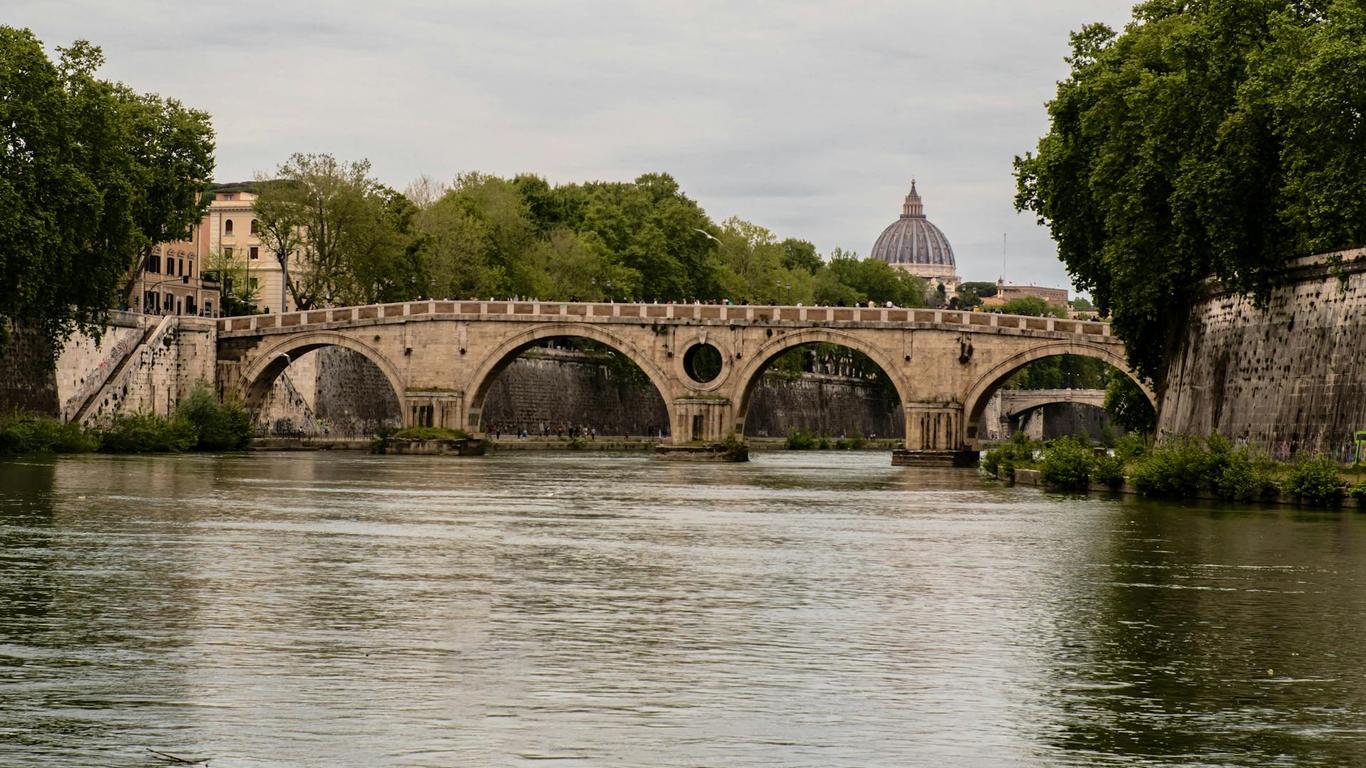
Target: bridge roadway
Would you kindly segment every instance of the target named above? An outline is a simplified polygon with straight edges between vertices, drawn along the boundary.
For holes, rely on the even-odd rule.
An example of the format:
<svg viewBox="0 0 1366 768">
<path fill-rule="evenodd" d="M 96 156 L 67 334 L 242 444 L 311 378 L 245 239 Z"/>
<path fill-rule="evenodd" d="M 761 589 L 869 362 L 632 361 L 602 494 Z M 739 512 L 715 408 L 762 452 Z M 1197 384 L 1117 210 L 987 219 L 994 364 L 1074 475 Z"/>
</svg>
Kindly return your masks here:
<svg viewBox="0 0 1366 768">
<path fill-rule="evenodd" d="M 1007 378 L 1026 364 L 1052 355 L 1073 354 L 1102 360 L 1132 377 L 1122 345 L 1107 323 L 930 309 L 480 301 L 420 301 L 222 319 L 218 321 L 218 382 L 224 394 L 239 394 L 251 409 L 259 408 L 278 375 L 298 356 L 324 346 L 344 347 L 367 357 L 392 385 L 408 425 L 446 426 L 480 433 L 483 398 L 499 372 L 526 349 L 550 337 L 581 337 L 609 346 L 637 364 L 658 390 L 669 412 L 672 442 L 717 441 L 732 433 L 742 434 L 751 394 L 770 360 L 797 345 L 834 343 L 862 352 L 885 371 L 898 392 L 905 415 L 907 450 L 930 457 L 977 448 L 979 422 L 988 399 Z M 713 347 L 722 359 L 719 375 L 701 381 L 689 363 L 702 345 Z M 1137 381 L 1151 399 L 1150 387 Z"/>
</svg>

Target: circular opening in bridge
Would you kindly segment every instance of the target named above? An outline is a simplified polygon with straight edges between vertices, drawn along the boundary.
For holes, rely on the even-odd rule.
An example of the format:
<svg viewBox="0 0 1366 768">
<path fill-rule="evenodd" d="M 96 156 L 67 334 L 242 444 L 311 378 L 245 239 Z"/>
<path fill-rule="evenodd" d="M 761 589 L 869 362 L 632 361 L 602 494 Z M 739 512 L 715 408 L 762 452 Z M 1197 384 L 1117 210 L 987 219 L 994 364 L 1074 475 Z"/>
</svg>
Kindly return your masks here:
<svg viewBox="0 0 1366 768">
<path fill-rule="evenodd" d="M 720 375 L 723 363 L 720 351 L 713 345 L 703 342 L 694 345 L 686 351 L 683 361 L 685 371 L 690 378 L 698 383 L 707 383 L 713 381 Z"/>
</svg>

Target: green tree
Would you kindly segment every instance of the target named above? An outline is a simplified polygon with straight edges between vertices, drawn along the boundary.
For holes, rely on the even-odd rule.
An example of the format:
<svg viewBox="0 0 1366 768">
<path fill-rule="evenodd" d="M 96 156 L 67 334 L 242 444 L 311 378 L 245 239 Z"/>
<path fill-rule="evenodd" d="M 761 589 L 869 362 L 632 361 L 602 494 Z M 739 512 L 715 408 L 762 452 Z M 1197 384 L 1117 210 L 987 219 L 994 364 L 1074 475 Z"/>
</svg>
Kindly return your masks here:
<svg viewBox="0 0 1366 768">
<path fill-rule="evenodd" d="M 220 248 L 209 251 L 201 270 L 201 278 L 218 283 L 219 293 L 218 306 L 221 316 L 235 316 L 255 314 L 257 310 L 258 291 L 251 285 L 248 263 L 227 255 Z"/>
<path fill-rule="evenodd" d="M 928 285 L 922 280 L 875 258 L 859 259 L 856 254 L 836 248 L 818 277 L 816 301 L 828 304 L 860 304 L 872 301 L 880 305 L 888 301 L 900 307 L 924 307 Z"/>
<path fill-rule="evenodd" d="M 810 242 L 794 238 L 787 238 L 781 242 L 782 254 L 782 266 L 790 271 L 802 270 L 813 276 L 824 266 L 824 262 L 818 253 L 815 246 Z"/>
<path fill-rule="evenodd" d="M 404 270 L 414 208 L 409 200 L 371 179 L 368 160 L 344 163 L 327 154 L 297 153 L 279 167 L 273 178 L 258 180 L 257 197 L 253 205 L 262 240 L 280 262 L 289 294 L 300 309 L 349 303 L 366 303 L 399 296 L 412 296 L 411 268 Z M 290 260 L 301 261 L 291 272 Z M 394 290 L 395 279 L 404 286 Z"/>
<path fill-rule="evenodd" d="M 998 291 L 998 287 L 995 282 L 974 281 L 964 282 L 959 284 L 959 288 L 960 292 L 966 290 L 971 292 L 981 298 L 988 298 L 996 295 Z"/>
<path fill-rule="evenodd" d="M 1050 304 L 1044 299 L 1034 296 L 1025 296 L 1012 299 L 997 307 L 993 307 L 989 311 L 1006 314 L 1039 317 L 1049 317 L 1066 318 L 1066 309 Z"/>
<path fill-rule="evenodd" d="M 1127 376 L 1116 373 L 1111 378 L 1106 390 L 1104 407 L 1113 422 L 1129 432 L 1145 434 L 1152 434 L 1156 427 L 1156 413 L 1151 403 L 1141 389 Z"/>
<path fill-rule="evenodd" d="M 1101 312 L 1110 313 L 1136 370 L 1161 384 L 1165 363 L 1184 326 L 1186 309 L 1207 276 L 1264 299 L 1289 257 L 1366 243 L 1366 132 L 1360 129 L 1366 94 L 1366 11 L 1358 0 L 1193 0 L 1150 0 L 1135 7 L 1134 22 L 1118 35 L 1103 25 L 1093 24 L 1072 35 L 1071 72 L 1047 107 L 1051 125 L 1035 152 L 1016 158 L 1017 206 L 1034 212 L 1049 227 L 1076 285 L 1089 291 Z"/>
<path fill-rule="evenodd" d="M 0 320 L 19 320 L 43 332 L 55 349 L 76 328 L 98 335 L 108 311 L 153 244 L 184 236 L 202 215 L 206 184 L 212 172 L 213 136 L 208 116 L 170 99 L 138 93 L 124 85 L 99 79 L 95 74 L 104 61 L 100 49 L 82 40 L 60 51 L 60 60 L 54 65 L 32 32 L 0 25 L 0 207 Z M 4 348 L 10 323 L 0 321 L 0 351 Z"/>
</svg>

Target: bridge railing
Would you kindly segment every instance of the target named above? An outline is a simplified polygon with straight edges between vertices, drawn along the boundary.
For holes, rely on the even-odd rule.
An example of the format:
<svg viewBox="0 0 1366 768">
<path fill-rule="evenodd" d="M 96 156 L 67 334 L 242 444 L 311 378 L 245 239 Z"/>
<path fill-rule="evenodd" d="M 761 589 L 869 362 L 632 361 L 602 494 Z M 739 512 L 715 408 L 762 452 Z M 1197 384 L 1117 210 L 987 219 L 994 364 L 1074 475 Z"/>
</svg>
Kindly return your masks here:
<svg viewBox="0 0 1366 768">
<path fill-rule="evenodd" d="M 394 318 L 451 315 L 559 319 L 617 318 L 647 320 L 676 320 L 756 322 L 787 321 L 825 323 L 917 323 L 975 328 L 997 328 L 1056 332 L 1110 337 L 1110 325 L 1103 322 L 938 309 L 691 304 L 642 304 L 498 301 L 427 301 L 319 309 L 285 313 L 221 318 L 218 322 L 221 332 L 253 331 Z"/>
</svg>

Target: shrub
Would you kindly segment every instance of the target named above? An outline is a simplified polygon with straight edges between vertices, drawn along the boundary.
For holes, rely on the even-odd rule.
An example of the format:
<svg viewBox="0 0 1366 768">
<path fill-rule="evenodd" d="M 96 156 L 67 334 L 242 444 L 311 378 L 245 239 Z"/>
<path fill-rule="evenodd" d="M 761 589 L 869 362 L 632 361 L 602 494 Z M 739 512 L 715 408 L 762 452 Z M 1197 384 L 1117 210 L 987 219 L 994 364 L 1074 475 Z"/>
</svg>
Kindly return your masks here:
<svg viewBox="0 0 1366 768">
<path fill-rule="evenodd" d="M 1274 479 L 1274 465 L 1269 459 L 1254 456 L 1245 448 L 1233 451 L 1213 484 L 1212 489 L 1219 498 L 1234 501 L 1249 501 L 1273 498 L 1277 492 L 1277 486 Z"/>
<path fill-rule="evenodd" d="M 1094 481 L 1105 485 L 1113 489 L 1118 489 L 1123 485 L 1125 478 L 1125 472 L 1126 462 L 1118 455 L 1098 455 L 1092 458 L 1091 477 Z"/>
<path fill-rule="evenodd" d="M 100 451 L 116 453 L 164 452 L 181 452 L 193 449 L 198 442 L 198 431 L 194 424 L 182 417 L 163 417 L 150 414 L 134 414 L 115 417 L 109 426 L 100 432 Z"/>
<path fill-rule="evenodd" d="M 1143 456 L 1149 449 L 1149 440 L 1145 436 L 1135 433 L 1128 433 L 1118 438 L 1114 445 L 1114 455 L 1125 463 L 1133 461 Z"/>
<path fill-rule="evenodd" d="M 244 450 L 250 445 L 252 434 L 251 417 L 238 402 L 221 403 L 206 386 L 200 385 L 177 407 L 177 417 L 185 419 L 195 426 L 198 435 L 195 449 L 205 451 Z"/>
<path fill-rule="evenodd" d="M 1359 482 L 1350 486 L 1347 490 L 1348 495 L 1359 503 L 1366 502 L 1366 482 Z"/>
<path fill-rule="evenodd" d="M 16 411 L 8 417 L 0 417 L 0 455 L 30 453 L 72 453 L 93 451 L 98 447 L 98 438 L 78 423 L 69 423 L 50 417 Z"/>
<path fill-rule="evenodd" d="M 1133 465 L 1131 480 L 1142 495 L 1179 498 L 1196 496 L 1203 486 L 1208 473 L 1209 457 L 1200 440 L 1182 437 L 1152 447 Z"/>
<path fill-rule="evenodd" d="M 392 439 L 433 440 L 462 440 L 468 438 L 468 433 L 462 430 L 439 427 L 422 427 L 414 426 L 404 428 L 388 433 L 385 437 Z"/>
<path fill-rule="evenodd" d="M 1311 458 L 1299 457 L 1291 467 L 1285 479 L 1284 488 L 1289 495 L 1299 501 L 1316 506 L 1330 506 L 1339 503 L 1344 493 L 1344 486 L 1337 463 L 1325 456 L 1317 455 Z"/>
<path fill-rule="evenodd" d="M 785 444 L 787 449 L 792 450 L 810 450 L 815 448 L 817 444 L 817 439 L 815 435 L 812 431 L 802 428 L 789 430 Z"/>
<path fill-rule="evenodd" d="M 1012 436 L 1011 440 L 985 453 L 981 461 L 981 469 L 991 475 L 998 477 L 1003 474 L 1010 475 L 1018 465 L 1033 463 L 1036 446 L 1024 433 L 1020 432 Z"/>
<path fill-rule="evenodd" d="M 749 460 L 749 446 L 741 437 L 734 432 L 730 432 L 722 442 L 723 452 L 731 461 L 744 462 Z"/>
<path fill-rule="evenodd" d="M 1065 437 L 1055 441 L 1045 448 L 1041 468 L 1041 479 L 1046 485 L 1061 490 L 1084 490 L 1089 487 L 1092 462 L 1092 451 L 1085 443 L 1071 437 Z"/>
</svg>

